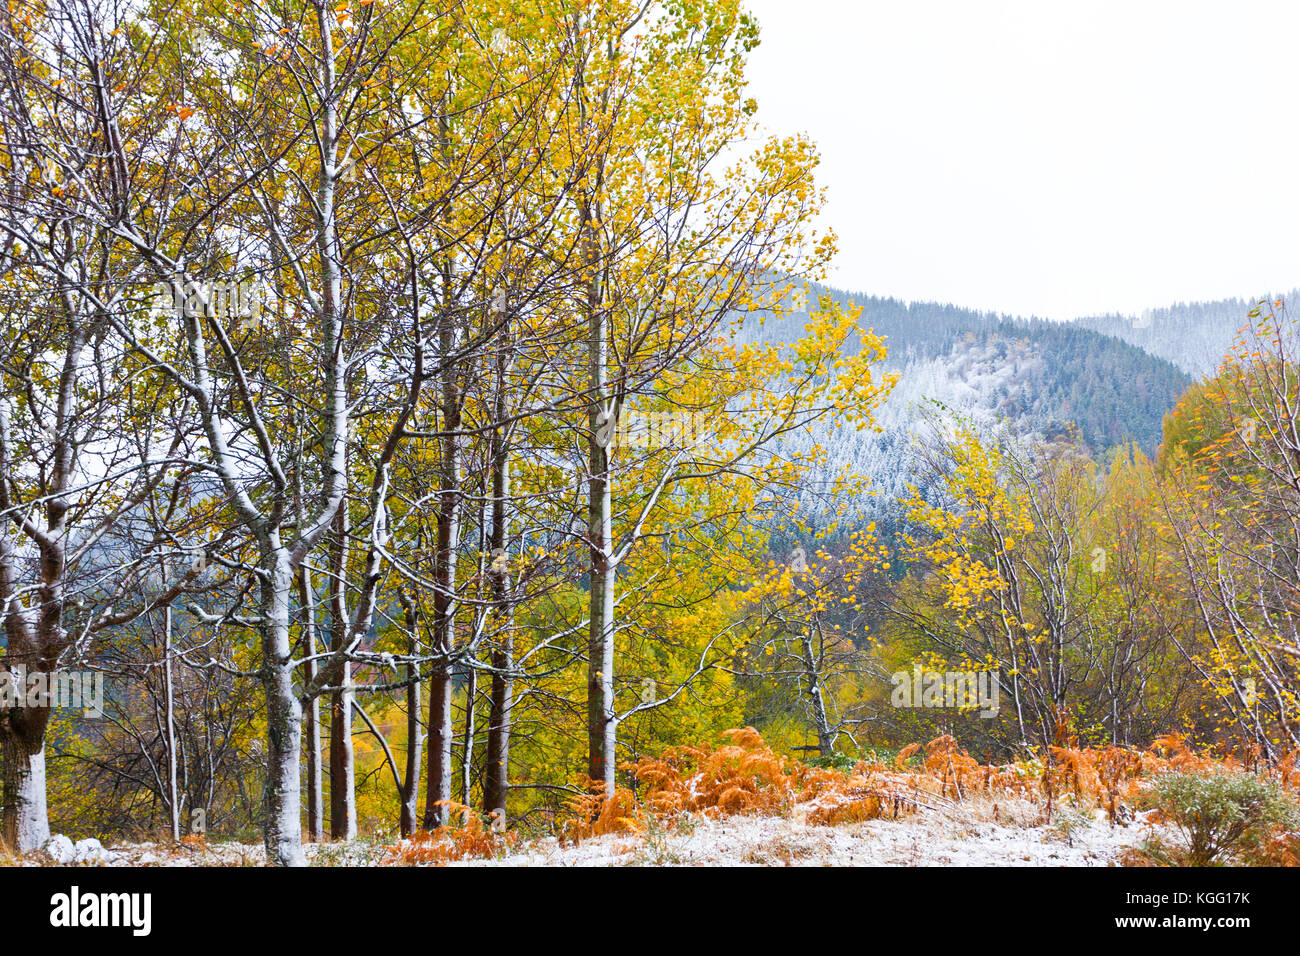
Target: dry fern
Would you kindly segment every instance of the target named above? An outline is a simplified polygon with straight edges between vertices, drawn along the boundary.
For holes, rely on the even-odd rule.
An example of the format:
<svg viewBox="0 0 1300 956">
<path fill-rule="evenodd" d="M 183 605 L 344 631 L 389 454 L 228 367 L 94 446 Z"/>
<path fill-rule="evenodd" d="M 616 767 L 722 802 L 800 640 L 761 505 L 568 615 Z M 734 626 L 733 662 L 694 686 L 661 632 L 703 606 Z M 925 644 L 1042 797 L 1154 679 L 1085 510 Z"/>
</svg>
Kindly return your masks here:
<svg viewBox="0 0 1300 956">
<path fill-rule="evenodd" d="M 631 789 L 618 788 L 611 800 L 604 797 L 602 785 L 589 782 L 569 802 L 570 819 L 564 829 L 564 839 L 575 842 L 591 836 L 645 831 L 648 816 L 656 823 L 699 814 L 718 818 L 741 814 L 788 815 L 801 824 L 834 825 L 877 819 L 894 819 L 926 809 L 949 812 L 976 792 L 1019 804 L 1039 797 L 1046 800 L 1046 820 L 1051 820 L 1055 801 L 1066 796 L 1071 807 L 1103 807 L 1113 826 L 1151 778 L 1169 770 L 1195 770 L 1238 765 L 1233 757 L 1215 758 L 1194 752 L 1180 734 L 1163 735 L 1147 750 L 1111 746 L 1103 748 L 1082 748 L 1063 722 L 1058 724 L 1063 744 L 1049 747 L 1042 760 L 1032 757 L 1003 764 L 977 761 L 948 735 L 902 748 L 890 765 L 877 760 L 861 761 L 849 772 L 809 766 L 773 751 L 752 726 L 725 732 L 719 745 L 673 746 L 658 756 L 623 765 L 642 789 L 640 802 Z M 1300 785 L 1296 754 L 1289 754 L 1270 771 L 1286 786 Z M 1285 866 L 1297 850 L 1281 837 L 1269 847 L 1267 857 Z M 923 757 L 919 768 L 908 765 L 918 753 Z"/>
<path fill-rule="evenodd" d="M 386 847 L 382 865 L 443 865 L 452 861 L 496 856 L 514 844 L 516 839 L 514 833 L 493 831 L 471 807 L 450 801 L 440 801 L 434 805 L 447 807 L 453 820 L 458 817 L 463 821 L 460 825 L 451 824 L 439 827 L 430 832 L 422 831 L 396 845 Z"/>
<path fill-rule="evenodd" d="M 615 833 L 640 832 L 642 827 L 637 818 L 638 811 L 634 794 L 628 789 L 616 788 L 613 798 L 605 799 L 603 781 L 586 780 L 583 792 L 577 793 L 568 799 L 568 808 L 573 817 L 565 824 L 562 834 L 562 842 L 580 843 L 581 839 Z"/>
</svg>

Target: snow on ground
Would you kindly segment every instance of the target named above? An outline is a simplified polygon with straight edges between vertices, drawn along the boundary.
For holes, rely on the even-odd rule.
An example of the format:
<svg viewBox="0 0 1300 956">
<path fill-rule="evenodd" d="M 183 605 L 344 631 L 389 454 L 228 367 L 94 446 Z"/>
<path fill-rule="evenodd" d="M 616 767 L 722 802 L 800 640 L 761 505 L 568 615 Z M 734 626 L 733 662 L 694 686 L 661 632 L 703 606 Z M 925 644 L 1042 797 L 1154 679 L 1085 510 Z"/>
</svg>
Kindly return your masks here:
<svg viewBox="0 0 1300 956">
<path fill-rule="evenodd" d="M 1014 808 L 1004 808 L 1001 823 L 970 813 L 925 813 L 895 821 L 879 820 L 833 826 L 810 825 L 791 818 L 774 816 L 736 816 L 719 819 L 691 816 L 679 827 L 653 827 L 647 832 L 594 837 L 577 845 L 562 845 L 552 837 L 523 844 L 498 858 L 461 861 L 453 866 L 636 866 L 640 865 L 731 866 L 1122 866 L 1121 854 L 1153 835 L 1153 826 L 1140 820 L 1128 826 L 1111 827 L 1103 814 L 1078 817 L 1068 833 L 1060 826 L 1039 826 L 1028 811 L 1015 818 Z M 27 858 L 28 865 L 52 864 L 127 866 L 258 866 L 265 860 L 261 845 L 218 842 L 209 846 L 134 844 L 81 853 L 66 860 Z M 307 852 L 315 866 L 367 866 L 381 863 L 389 852 L 380 844 L 360 841 L 349 844 L 308 845 Z"/>
<path fill-rule="evenodd" d="M 499 859 L 466 861 L 454 865 L 550 866 L 703 865 L 708 866 L 772 865 L 779 866 L 1116 866 L 1123 851 L 1138 845 L 1151 834 L 1146 824 L 1111 828 L 1104 818 L 1071 833 L 1068 841 L 1057 828 L 1008 826 L 976 821 L 961 821 L 932 816 L 917 816 L 898 821 L 879 820 L 836 826 L 807 825 L 783 817 L 733 817 L 717 820 L 699 820 L 689 832 L 604 836 L 573 846 L 561 846 L 553 839 L 537 841 Z"/>
</svg>

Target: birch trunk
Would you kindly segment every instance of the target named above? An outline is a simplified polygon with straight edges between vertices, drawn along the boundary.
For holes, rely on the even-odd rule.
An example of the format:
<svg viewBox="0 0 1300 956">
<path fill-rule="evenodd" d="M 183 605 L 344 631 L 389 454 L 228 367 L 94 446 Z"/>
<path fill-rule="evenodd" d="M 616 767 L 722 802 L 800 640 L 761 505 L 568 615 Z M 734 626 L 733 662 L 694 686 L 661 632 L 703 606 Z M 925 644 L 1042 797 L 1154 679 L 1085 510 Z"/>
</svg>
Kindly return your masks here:
<svg viewBox="0 0 1300 956">
<path fill-rule="evenodd" d="M 466 681 L 466 708 L 464 730 L 462 741 L 462 756 L 460 790 L 460 802 L 466 806 L 470 804 L 472 792 L 472 773 L 474 745 L 476 734 L 475 718 L 476 714 L 475 706 L 477 694 L 477 671 L 471 667 L 467 670 Z"/>
<path fill-rule="evenodd" d="M 357 823 L 355 799 L 355 765 L 352 726 L 353 699 L 351 662 L 345 661 L 341 664 L 338 689 L 331 692 L 330 760 L 329 765 L 330 789 L 330 831 L 332 839 L 350 841 L 357 837 Z M 346 506 L 340 508 L 335 520 L 335 529 L 331 542 L 330 622 L 333 651 L 347 649 L 350 629 L 345 589 L 348 566 L 347 558 L 349 529 Z"/>
<path fill-rule="evenodd" d="M 265 795 L 265 844 L 268 864 L 283 866 L 306 866 L 302 845 L 300 794 L 300 755 L 302 708 L 293 686 L 293 665 L 290 634 L 290 597 L 294 577 L 290 554 L 280 546 L 270 551 L 262 565 L 261 633 L 262 647 L 262 679 L 267 699 L 267 775 Z"/>
<path fill-rule="evenodd" d="M 400 827 L 402 837 L 411 837 L 418 825 L 417 805 L 420 777 L 422 738 L 419 718 L 421 709 L 420 690 L 417 664 L 408 664 L 406 670 L 408 682 L 406 689 L 407 725 L 406 759 L 402 786 Z M 405 610 L 405 623 L 409 637 L 408 652 L 413 659 L 418 653 L 417 627 L 418 621 L 414 603 L 404 590 L 400 595 Z"/>
<path fill-rule="evenodd" d="M 614 710 L 614 573 L 605 561 L 613 542 L 606 536 L 601 539 L 601 551 L 593 547 L 592 560 L 593 564 L 589 610 L 591 615 L 589 634 L 588 700 L 589 776 L 594 781 L 603 782 L 606 795 L 612 795 L 615 783 L 616 725 Z M 593 519 L 603 534 L 609 530 L 609 495 L 607 487 L 592 508 Z"/>
<path fill-rule="evenodd" d="M 181 838 L 179 794 L 178 790 L 177 747 L 175 728 L 175 711 L 171 651 L 173 622 L 172 617 L 172 608 L 168 605 L 163 612 L 163 626 L 164 630 L 163 663 L 165 720 L 168 780 L 168 794 L 171 836 L 174 842 L 179 842 Z M 164 569 L 164 580 L 167 573 Z"/>
<path fill-rule="evenodd" d="M 448 810 L 445 804 L 451 800 L 451 746 L 452 738 L 451 677 L 449 669 L 443 667 L 435 670 L 431 679 L 428 740 L 428 772 L 424 826 L 428 831 L 448 823 Z"/>
<path fill-rule="evenodd" d="M 831 730 L 822 687 L 819 677 L 819 660 L 821 656 L 814 647 L 813 640 L 810 634 L 806 633 L 801 636 L 804 664 L 808 681 L 808 694 L 813 714 L 814 722 L 818 737 L 819 756 L 825 757 L 833 752 L 834 738 Z"/>
<path fill-rule="evenodd" d="M 509 673 L 513 665 L 513 623 L 509 609 L 510 573 L 505 559 L 508 540 L 508 508 L 505 498 L 509 489 L 510 463 L 504 437 L 499 434 L 494 438 L 493 515 L 491 550 L 494 560 L 492 567 L 493 627 L 497 642 L 492 657 L 493 670 L 491 684 L 486 758 L 484 776 L 483 808 L 485 813 L 495 816 L 500 827 L 506 825 L 509 784 L 508 768 L 513 686 Z M 504 410 L 499 398 L 497 420 L 504 420 Z"/>
<path fill-rule="evenodd" d="M 602 301 L 601 285 L 597 277 L 600 261 L 599 241 L 592 209 L 584 208 L 585 254 L 588 272 L 587 305 L 589 320 L 589 461 L 588 534 L 590 549 L 590 572 L 587 699 L 590 779 L 603 783 L 607 797 L 613 794 L 615 777 L 614 650 L 614 623 L 616 572 L 612 526 L 611 452 L 615 410 L 608 382 L 608 312 Z"/>
<path fill-rule="evenodd" d="M 307 748 L 307 838 L 314 842 L 324 842 L 323 790 L 320 709 L 320 695 L 313 695 L 305 712 Z M 314 658 L 317 646 L 316 637 L 315 594 L 310 571 L 305 567 L 301 567 L 298 576 L 299 600 L 304 646 L 304 683 L 309 686 L 315 679 L 317 667 Z"/>
<path fill-rule="evenodd" d="M 15 852 L 23 854 L 41 848 L 50 837 L 46 799 L 46 776 L 43 727 L 39 733 L 13 726 L 13 721 L 4 721 L 0 726 L 0 763 L 3 769 L 3 834 L 5 844 Z"/>
<path fill-rule="evenodd" d="M 38 528 L 30 516 L 17 519 L 26 537 L 35 543 L 39 578 L 34 608 L 25 608 L 20 594 L 16 547 L 8 529 L 16 506 L 10 495 L 11 482 L 16 485 L 15 463 L 10 456 L 10 427 L 7 401 L 0 400 L 0 510 L 5 527 L 0 530 L 0 614 L 8 641 L 3 663 L 18 682 L 18 692 L 25 693 L 25 675 L 35 670 L 52 671 L 70 642 L 63 626 L 69 531 L 68 516 L 72 503 L 66 495 L 72 482 L 78 448 L 71 431 L 78 413 L 76 384 L 87 333 L 77 325 L 77 315 L 65 295 L 63 311 L 69 322 L 68 342 L 58 383 L 53 423 L 55 432 L 44 507 L 44 528 Z M 0 754 L 3 758 L 3 829 L 6 842 L 21 854 L 40 847 L 49 837 L 44 746 L 50 714 L 46 701 L 39 706 L 18 706 L 0 714 Z"/>
<path fill-rule="evenodd" d="M 455 642 L 457 548 L 460 536 L 460 451 L 461 401 L 457 364 L 452 360 L 457 346 L 456 312 L 449 307 L 452 295 L 450 271 L 444 268 L 444 308 L 439 329 L 439 349 L 442 361 L 441 386 L 442 437 L 439 470 L 440 483 L 434 580 L 433 654 L 442 656 L 442 660 L 434 664 L 430 689 L 428 773 L 425 815 L 425 828 L 430 829 L 449 823 L 447 803 L 451 799 L 453 726 L 452 719 L 453 684 L 449 658 Z"/>
</svg>

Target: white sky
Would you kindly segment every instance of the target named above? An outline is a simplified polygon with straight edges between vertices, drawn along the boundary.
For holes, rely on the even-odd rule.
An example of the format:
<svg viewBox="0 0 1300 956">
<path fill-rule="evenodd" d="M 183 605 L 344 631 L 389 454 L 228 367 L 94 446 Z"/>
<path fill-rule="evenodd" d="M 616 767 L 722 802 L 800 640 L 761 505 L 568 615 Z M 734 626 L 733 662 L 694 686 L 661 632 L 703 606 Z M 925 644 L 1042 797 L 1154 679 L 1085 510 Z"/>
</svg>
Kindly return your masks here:
<svg viewBox="0 0 1300 956">
<path fill-rule="evenodd" d="M 819 178 L 830 194 L 826 220 L 841 238 L 833 282 L 863 292 L 1059 318 L 1105 311 L 1133 312 L 1178 301 L 1268 294 L 1300 286 L 1300 62 L 1293 57 L 1300 34 L 1300 3 L 1184 0 L 1026 0 L 746 0 L 763 27 L 763 44 L 753 53 L 751 91 L 771 132 L 808 132 L 823 152 Z"/>
</svg>

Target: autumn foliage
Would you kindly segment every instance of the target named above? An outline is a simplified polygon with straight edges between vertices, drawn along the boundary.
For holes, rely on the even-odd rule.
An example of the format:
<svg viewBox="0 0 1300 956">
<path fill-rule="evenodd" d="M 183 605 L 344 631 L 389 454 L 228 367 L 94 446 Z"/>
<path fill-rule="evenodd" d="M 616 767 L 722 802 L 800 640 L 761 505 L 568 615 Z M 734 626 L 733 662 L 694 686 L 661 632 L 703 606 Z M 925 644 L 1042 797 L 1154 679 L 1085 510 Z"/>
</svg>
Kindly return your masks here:
<svg viewBox="0 0 1300 956">
<path fill-rule="evenodd" d="M 1249 767 L 1239 755 L 1217 756 L 1193 751 L 1181 735 L 1162 735 L 1149 749 L 1052 746 L 1045 755 L 1002 764 L 980 763 L 947 735 L 903 748 L 891 759 L 862 759 L 849 771 L 813 767 L 774 751 L 751 726 L 723 732 L 718 743 L 670 747 L 659 756 L 621 765 L 636 784 L 619 788 L 607 799 L 600 784 L 585 780 L 568 802 L 568 817 L 559 827 L 562 842 L 573 843 L 610 834 L 644 834 L 654 828 L 670 828 L 694 815 L 715 818 L 745 815 L 782 816 L 798 824 L 829 826 L 879 819 L 895 820 L 921 812 L 952 812 L 981 801 L 1027 800 L 1043 809 L 1038 822 L 1047 823 L 1062 800 L 1076 808 L 1104 810 L 1112 826 L 1131 820 L 1133 808 L 1143 806 L 1154 779 L 1168 772 L 1203 774 L 1251 769 L 1293 791 L 1300 790 L 1296 753 L 1272 767 Z M 458 860 L 496 856 L 514 844 L 515 834 L 496 833 L 467 806 L 450 804 L 453 824 L 390 848 L 385 863 L 396 865 L 443 864 Z M 1271 865 L 1295 865 L 1300 859 L 1294 837 L 1279 832 L 1259 848 Z M 1165 822 L 1157 808 L 1145 817 L 1151 823 Z M 1150 862 L 1134 855 L 1132 863 Z"/>
<path fill-rule="evenodd" d="M 517 839 L 516 833 L 495 831 L 472 807 L 445 800 L 450 823 L 430 831 L 421 831 L 398 844 L 388 847 L 383 861 L 385 865 L 440 865 L 459 860 L 496 856 L 513 846 Z"/>
<path fill-rule="evenodd" d="M 772 751 L 752 727 L 725 732 L 722 744 L 668 748 L 659 758 L 647 758 L 624 767 L 644 789 L 619 788 L 612 800 L 597 792 L 580 794 L 571 801 L 566 836 L 575 841 L 602 834 L 641 831 L 647 814 L 666 822 L 690 813 L 722 817 L 740 814 L 780 815 L 813 825 L 833 825 L 944 809 L 981 796 L 994 799 L 1018 797 L 1042 803 L 1046 823 L 1054 803 L 1067 798 L 1073 805 L 1104 810 L 1112 824 L 1122 821 L 1156 776 L 1171 771 L 1199 773 L 1245 769 L 1236 756 L 1216 757 L 1192 751 L 1180 735 L 1162 735 L 1150 749 L 1050 747 L 1046 760 L 1031 758 L 1003 764 L 981 764 L 947 735 L 902 749 L 892 761 L 863 760 L 849 772 L 811 767 Z M 1257 767 L 1289 789 L 1297 789 L 1294 753 L 1268 771 Z M 1289 851 L 1279 843 L 1279 860 Z"/>
</svg>

